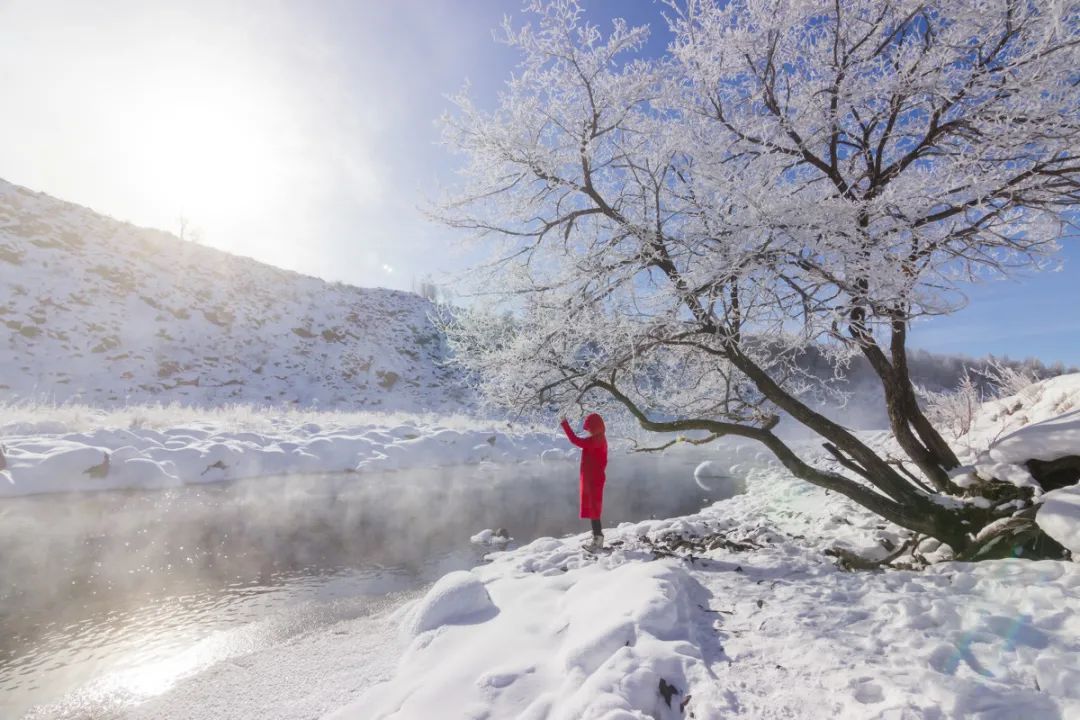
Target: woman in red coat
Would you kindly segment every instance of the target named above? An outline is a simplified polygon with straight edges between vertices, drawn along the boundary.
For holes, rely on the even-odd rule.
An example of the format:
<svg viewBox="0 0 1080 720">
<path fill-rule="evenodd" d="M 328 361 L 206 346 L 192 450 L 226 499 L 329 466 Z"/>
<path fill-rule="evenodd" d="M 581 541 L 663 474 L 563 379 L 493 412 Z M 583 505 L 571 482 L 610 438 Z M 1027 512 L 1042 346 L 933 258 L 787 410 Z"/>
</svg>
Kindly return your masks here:
<svg viewBox="0 0 1080 720">
<path fill-rule="evenodd" d="M 590 519 L 593 536 L 592 549 L 599 549 L 603 547 L 601 518 L 607 459 L 607 446 L 604 422 L 599 414 L 591 413 L 584 419 L 584 428 L 589 434 L 583 437 L 576 436 L 565 417 L 560 424 L 571 443 L 582 449 L 580 469 L 580 517 Z"/>
</svg>

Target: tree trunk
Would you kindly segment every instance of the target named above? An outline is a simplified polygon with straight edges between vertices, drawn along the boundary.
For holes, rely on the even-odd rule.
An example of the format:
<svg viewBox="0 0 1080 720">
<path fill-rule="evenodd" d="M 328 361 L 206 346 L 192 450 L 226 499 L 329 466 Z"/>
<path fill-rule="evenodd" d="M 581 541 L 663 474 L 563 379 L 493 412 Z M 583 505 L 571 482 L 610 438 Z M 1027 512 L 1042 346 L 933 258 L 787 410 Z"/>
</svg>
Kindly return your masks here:
<svg viewBox="0 0 1080 720">
<path fill-rule="evenodd" d="M 740 371 L 750 379 L 764 396 L 803 425 L 829 441 L 851 457 L 866 470 L 863 476 L 889 497 L 899 502 L 917 502 L 925 494 L 897 472 L 872 450 L 845 429 L 810 408 L 780 387 L 766 372 L 732 345 L 726 349 L 728 358 Z"/>
<path fill-rule="evenodd" d="M 890 344 L 895 382 L 899 387 L 904 412 L 915 431 L 939 464 L 947 470 L 952 470 L 960 465 L 959 460 L 950 446 L 924 415 L 919 405 L 911 379 L 906 355 L 907 320 L 901 317 L 893 320 Z"/>
<path fill-rule="evenodd" d="M 838 492 L 883 518 L 906 529 L 935 538 L 949 545 L 957 554 L 963 551 L 971 544 L 968 535 L 973 513 L 966 508 L 955 509 L 934 503 L 929 496 L 923 495 L 901 502 L 897 502 L 866 487 L 843 478 L 817 469 L 803 461 L 770 431 L 759 439 L 773 452 L 785 467 L 797 477 L 818 486 Z"/>
<path fill-rule="evenodd" d="M 898 318 L 892 322 L 891 361 L 862 323 L 861 315 L 854 316 L 849 331 L 882 383 L 891 430 L 899 445 L 939 493 L 954 490 L 947 471 L 959 466 L 959 461 L 952 449 L 927 419 L 919 406 L 908 370 L 906 354 L 906 320 Z"/>
</svg>

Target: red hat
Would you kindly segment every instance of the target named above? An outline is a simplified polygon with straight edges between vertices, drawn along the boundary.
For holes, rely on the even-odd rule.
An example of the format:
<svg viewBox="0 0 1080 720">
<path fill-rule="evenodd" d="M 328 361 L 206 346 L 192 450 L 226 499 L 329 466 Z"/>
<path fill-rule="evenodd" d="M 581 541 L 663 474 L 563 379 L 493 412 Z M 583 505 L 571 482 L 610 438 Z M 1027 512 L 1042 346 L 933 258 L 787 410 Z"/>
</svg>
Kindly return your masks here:
<svg viewBox="0 0 1080 720">
<path fill-rule="evenodd" d="M 604 435 L 606 431 L 604 422 L 601 416 L 596 413 L 587 414 L 583 424 L 585 429 L 593 435 Z"/>
</svg>

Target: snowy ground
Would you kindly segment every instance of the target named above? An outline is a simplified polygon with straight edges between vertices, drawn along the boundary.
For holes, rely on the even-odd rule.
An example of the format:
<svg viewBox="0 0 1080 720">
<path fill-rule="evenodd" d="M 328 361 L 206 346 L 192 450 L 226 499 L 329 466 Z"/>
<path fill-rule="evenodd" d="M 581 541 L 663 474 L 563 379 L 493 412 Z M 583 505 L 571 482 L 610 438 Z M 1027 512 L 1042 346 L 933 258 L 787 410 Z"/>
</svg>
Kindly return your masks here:
<svg viewBox="0 0 1080 720">
<path fill-rule="evenodd" d="M 261 411 L 241 406 L 217 411 L 196 411 L 184 407 L 148 407 L 101 411 L 80 407 L 6 412 L 1 431 L 3 459 L 0 463 L 0 497 L 41 493 L 126 488 L 154 488 L 284 474 L 364 472 L 477 464 L 485 462 L 509 463 L 546 458 L 569 458 L 571 449 L 556 432 L 469 419 L 462 416 Z"/>
<path fill-rule="evenodd" d="M 924 571 L 844 572 L 823 551 L 835 544 L 866 553 L 896 533 L 844 499 L 793 480 L 775 466 L 749 472 L 749 492 L 685 518 L 629 524 L 607 532 L 614 550 L 595 558 L 579 550 L 584 537 L 538 540 L 523 548 L 493 555 L 491 563 L 446 577 L 399 618 L 408 647 L 395 676 L 328 718 L 348 718 L 683 718 L 1071 718 L 1080 717 L 1080 563 L 1014 560 L 939 564 Z"/>
<path fill-rule="evenodd" d="M 426 596 L 398 613 L 405 652 L 394 679 L 376 686 L 328 718 L 524 718 L 628 720 L 632 718 L 903 718 L 1080 719 L 1080 563 L 1066 561 L 999 560 L 976 563 L 940 562 L 926 569 L 846 572 L 826 552 L 837 547 L 879 559 L 902 542 L 904 533 L 841 497 L 803 483 L 758 455 L 746 472 L 747 492 L 688 517 L 623 525 L 606 533 L 611 550 L 596 557 L 580 550 L 585 537 L 539 540 L 519 549 L 492 554 L 488 564 L 444 577 Z M 957 441 L 967 466 L 956 477 L 969 487 L 992 478 L 1034 486 L 1043 528 L 1076 553 L 1080 545 L 1080 491 L 1076 486 L 1044 493 L 1023 465 L 1029 459 L 1051 460 L 1080 452 L 1080 375 L 1046 381 L 978 410 L 966 435 Z M 948 550 L 927 539 L 918 548 L 930 559 L 949 558 Z M 889 436 L 868 434 L 866 440 L 887 450 Z"/>
<path fill-rule="evenodd" d="M 845 499 L 793 479 L 755 447 L 745 448 L 747 492 L 689 517 L 626 524 L 606 531 L 611 551 L 594 557 L 579 549 L 584 537 L 536 540 L 527 546 L 490 556 L 491 563 L 447 576 L 391 619 L 404 652 L 395 672 L 379 685 L 353 684 L 354 698 L 327 718 L 548 718 L 554 719 L 705 718 L 1076 718 L 1080 717 L 1080 563 L 1065 561 L 942 562 L 922 571 L 845 572 L 826 551 L 837 547 L 878 558 L 903 540 L 903 534 Z M 283 415 L 247 425 L 218 418 L 181 418 L 176 424 L 148 422 L 47 424 L 26 418 L 3 426 L 6 468 L 0 475 L 0 495 L 111 487 L 153 487 L 291 472 L 386 469 L 568 456 L 564 441 L 548 431 L 515 433 L 460 420 Z M 983 408 L 961 442 L 967 466 L 955 479 L 968 485 L 996 478 L 1027 484 L 1025 459 L 1053 460 L 1080 449 L 1080 376 L 1066 376 Z M 1044 493 L 1035 488 L 1051 533 L 1071 548 L 1079 517 L 1076 487 Z M 941 558 L 929 540 L 919 549 Z"/>
</svg>

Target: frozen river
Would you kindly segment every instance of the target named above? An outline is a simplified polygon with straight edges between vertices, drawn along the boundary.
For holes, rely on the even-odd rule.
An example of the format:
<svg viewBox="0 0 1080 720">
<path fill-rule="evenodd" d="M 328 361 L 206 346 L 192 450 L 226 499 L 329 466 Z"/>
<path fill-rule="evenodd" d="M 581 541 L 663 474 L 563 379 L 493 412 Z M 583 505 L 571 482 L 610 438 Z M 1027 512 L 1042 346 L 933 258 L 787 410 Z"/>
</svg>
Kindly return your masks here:
<svg viewBox="0 0 1080 720">
<path fill-rule="evenodd" d="M 445 572 L 481 563 L 484 550 L 470 545 L 469 536 L 483 528 L 506 527 L 518 542 L 586 530 L 576 511 L 576 465 L 564 462 L 397 472 L 385 474 L 281 477 L 163 491 L 127 491 L 23 497 L 0 502 L 0 718 L 260 717 L 265 718 L 317 717 L 392 671 L 399 649 L 390 612 Z M 701 453 L 613 457 L 605 501 L 605 524 L 689 513 L 734 491 L 732 481 L 708 491 L 692 480 Z"/>
</svg>

